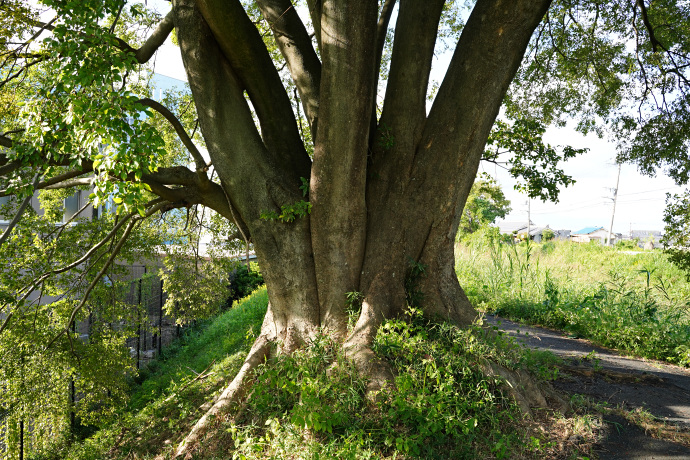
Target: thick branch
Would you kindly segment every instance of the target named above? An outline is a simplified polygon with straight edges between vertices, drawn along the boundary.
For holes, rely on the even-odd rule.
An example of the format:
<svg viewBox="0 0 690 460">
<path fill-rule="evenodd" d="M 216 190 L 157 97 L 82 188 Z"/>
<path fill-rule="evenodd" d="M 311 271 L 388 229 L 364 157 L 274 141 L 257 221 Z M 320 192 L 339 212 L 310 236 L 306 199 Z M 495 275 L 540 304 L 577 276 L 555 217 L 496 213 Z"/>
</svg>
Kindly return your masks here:
<svg viewBox="0 0 690 460">
<path fill-rule="evenodd" d="M 377 2 L 370 0 L 345 4 L 328 0 L 323 2 L 322 23 L 322 47 L 323 67 L 319 115 L 320 125 L 316 139 L 310 187 L 310 200 L 313 204 L 311 219 L 312 241 L 321 309 L 321 325 L 336 330 L 343 324 L 345 293 L 357 290 L 365 246 L 366 216 L 365 192 L 367 177 L 367 156 L 372 109 L 375 87 L 375 57 L 370 45 L 375 42 L 378 8 Z M 334 265 L 343 268 L 336 271 L 329 269 Z"/>
<path fill-rule="evenodd" d="M 648 32 L 653 52 L 658 52 L 658 48 L 662 48 L 664 51 L 668 51 L 666 47 L 657 39 L 655 34 L 654 29 L 649 19 L 648 12 L 643 0 L 637 0 L 636 3 L 640 10 L 643 22 Z"/>
<path fill-rule="evenodd" d="M 0 176 L 4 176 L 15 171 L 21 167 L 21 162 L 17 161 L 13 161 L 7 163 L 2 166 L 0 166 Z"/>
<path fill-rule="evenodd" d="M 53 23 L 59 18 L 56 16 L 47 23 L 37 22 L 38 29 L 23 45 L 27 45 L 34 40 L 40 36 L 43 32 L 47 30 L 51 31 L 55 29 L 54 28 Z"/>
<path fill-rule="evenodd" d="M 158 102 L 149 98 L 139 99 L 138 102 L 155 110 L 163 116 L 172 126 L 179 137 L 194 159 L 196 165 L 197 171 L 203 171 L 207 170 L 207 166 L 203 157 L 187 133 L 182 124 L 179 120 L 169 109 Z"/>
<path fill-rule="evenodd" d="M 377 26 L 376 39 L 376 69 L 377 67 L 376 75 L 379 76 L 381 64 L 390 19 L 396 3 L 396 0 L 385 0 L 379 19 Z"/>
<path fill-rule="evenodd" d="M 408 252 L 413 259 L 447 272 L 444 283 L 439 289 L 451 296 L 459 291 L 456 277 L 449 275 L 452 270 L 452 247 L 463 208 L 476 174 L 489 134 L 508 88 L 520 65 L 534 31 L 550 6 L 551 0 L 478 0 L 462 32 L 447 73 L 432 107 L 417 147 L 406 195 L 410 200 L 405 209 L 423 204 L 434 212 L 406 218 Z"/>
<path fill-rule="evenodd" d="M 73 183 L 69 180 L 93 171 L 92 164 L 89 160 L 81 169 L 69 171 L 38 183 L 33 190 L 66 188 L 79 185 L 90 185 L 90 179 L 79 180 Z M 0 167 L 0 174 L 11 172 L 21 167 L 21 162 L 12 162 L 3 167 Z M 0 197 L 12 195 L 8 190 L 0 190 Z"/>
<path fill-rule="evenodd" d="M 154 181 L 161 184 L 168 185 L 180 185 L 189 186 L 197 184 L 197 175 L 187 167 L 181 166 L 173 166 L 175 167 L 160 168 L 156 171 L 142 176 L 144 182 Z"/>
<path fill-rule="evenodd" d="M 443 0 L 430 0 L 423 3 L 410 0 L 401 0 L 397 22 L 389 75 L 380 125 L 391 131 L 389 134 L 395 139 L 396 150 L 400 152 L 413 152 L 425 120 L 427 88 L 439 23 L 444 2 Z M 380 153 L 389 157 L 400 154 L 389 150 Z"/>
<path fill-rule="evenodd" d="M 120 38 L 116 38 L 118 47 L 124 51 L 133 53 L 140 64 L 147 63 L 157 50 L 165 41 L 174 28 L 173 14 L 171 10 L 158 25 L 140 48 L 136 49 Z M 55 18 L 48 23 L 44 23 L 39 21 L 34 24 L 40 28 L 40 32 L 46 30 L 52 31 L 55 27 L 51 24 L 58 18 Z"/>
<path fill-rule="evenodd" d="M 551 4 L 550 0 L 529 1 L 525 0 L 512 2 L 508 5 L 500 0 L 479 0 L 473 10 L 463 30 L 446 75 L 430 112 L 426 131 L 439 131 L 439 135 L 455 138 L 474 132 L 456 128 L 466 121 L 476 126 L 471 120 L 477 118 L 480 111 L 488 116 L 489 130 L 502 103 L 503 97 L 521 62 L 528 43 L 533 32 Z M 485 143 L 483 135 L 475 140 L 483 147 Z M 456 127 L 451 131 L 447 131 L 451 127 Z"/>
<path fill-rule="evenodd" d="M 154 173 L 143 175 L 142 181 L 150 186 L 153 193 L 178 206 L 188 207 L 197 204 L 201 204 L 210 208 L 229 220 L 235 221 L 245 234 L 249 236 L 249 231 L 244 221 L 236 216 L 240 213 L 236 209 L 232 209 L 226 194 L 221 185 L 210 181 L 201 185 L 197 174 L 185 167 L 178 166 L 170 168 L 160 168 Z M 183 187 L 172 188 L 165 185 L 180 185 Z"/>
<path fill-rule="evenodd" d="M 321 31 L 322 2 L 322 0 L 307 0 L 307 3 L 310 14 L 310 18 L 311 17 L 318 48 L 322 50 Z"/>
<path fill-rule="evenodd" d="M 285 171 L 296 171 L 298 176 L 306 177 L 309 171 L 310 161 L 301 139 L 290 101 L 265 45 L 258 31 L 248 16 L 239 0 L 198 0 L 197 4 L 219 46 L 250 98 L 260 123 L 263 141 L 271 154 L 275 156 L 274 162 Z"/>
<path fill-rule="evenodd" d="M 88 161 L 80 170 L 75 170 L 69 171 L 51 178 L 47 180 L 43 181 L 38 184 L 37 189 L 66 188 L 72 185 L 57 187 L 54 185 L 60 184 L 71 179 L 75 178 L 84 174 L 90 173 L 93 171 L 92 162 Z M 90 185 L 90 182 L 86 183 L 75 183 L 74 185 Z M 86 179 L 89 181 L 91 179 Z"/>
<path fill-rule="evenodd" d="M 52 190 L 70 188 L 77 186 L 91 186 L 93 178 L 73 178 L 46 186 L 44 189 L 48 190 Z"/>
<path fill-rule="evenodd" d="M 9 138 L 4 135 L 0 135 L 0 146 L 7 148 L 12 148 L 13 144 L 13 141 Z"/>
<path fill-rule="evenodd" d="M 158 25 L 151 35 L 147 39 L 145 43 L 141 47 L 135 51 L 135 55 L 139 63 L 146 63 L 152 57 L 155 52 L 165 41 L 174 28 L 173 14 L 171 10 Z"/>
<path fill-rule="evenodd" d="M 301 99 L 306 116 L 311 128 L 312 136 L 316 137 L 316 119 L 318 115 L 320 78 L 321 74 L 321 64 L 305 27 L 290 0 L 257 0 L 258 5 L 264 17 L 271 27 L 277 44 L 286 62 Z"/>
<path fill-rule="evenodd" d="M 228 62 L 212 30 L 208 27 L 195 2 L 190 0 L 175 0 L 174 7 L 179 41 L 192 92 L 198 110 L 199 120 L 214 167 L 239 213 L 240 218 L 246 222 L 263 223 L 259 219 L 261 212 L 291 201 L 299 200 L 300 177 L 308 177 L 311 165 L 300 138 L 298 152 L 291 153 L 293 162 L 289 163 L 290 158 L 271 152 L 262 140 L 243 92 L 243 85 L 237 74 Z M 294 115 L 290 109 L 290 119 L 294 124 Z M 231 214 L 223 214 L 232 220 Z M 280 150 L 288 147 L 284 144 Z"/>
</svg>

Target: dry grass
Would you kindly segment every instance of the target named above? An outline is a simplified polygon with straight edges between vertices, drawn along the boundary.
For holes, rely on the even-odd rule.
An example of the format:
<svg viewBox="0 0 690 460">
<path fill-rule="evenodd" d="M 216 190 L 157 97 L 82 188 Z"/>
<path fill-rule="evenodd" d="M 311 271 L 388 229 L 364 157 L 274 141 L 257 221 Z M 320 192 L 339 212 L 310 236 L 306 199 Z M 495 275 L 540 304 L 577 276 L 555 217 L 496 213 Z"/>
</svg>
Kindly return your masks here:
<svg viewBox="0 0 690 460">
<path fill-rule="evenodd" d="M 685 446 L 690 447 L 690 426 L 681 424 L 672 423 L 660 420 L 648 412 L 640 408 L 636 408 L 632 410 L 627 410 L 620 408 L 612 408 L 607 411 L 613 413 L 622 417 L 643 429 L 646 434 L 654 438 L 674 442 Z"/>
</svg>

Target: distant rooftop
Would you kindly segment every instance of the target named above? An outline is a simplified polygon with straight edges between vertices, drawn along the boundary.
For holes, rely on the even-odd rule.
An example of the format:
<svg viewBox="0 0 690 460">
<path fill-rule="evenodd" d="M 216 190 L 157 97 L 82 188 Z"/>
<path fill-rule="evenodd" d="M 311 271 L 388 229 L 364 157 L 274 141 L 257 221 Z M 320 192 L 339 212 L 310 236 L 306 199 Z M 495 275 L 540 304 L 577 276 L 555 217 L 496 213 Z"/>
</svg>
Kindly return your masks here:
<svg viewBox="0 0 690 460">
<path fill-rule="evenodd" d="M 587 227 L 577 231 L 571 233 L 574 235 L 586 235 L 594 232 L 598 230 L 603 229 L 603 227 Z"/>
<path fill-rule="evenodd" d="M 527 221 L 515 222 L 508 222 L 504 221 L 496 224 L 502 233 L 510 234 L 511 232 L 527 229 L 528 225 Z M 534 226 L 534 222 L 530 225 Z"/>
<path fill-rule="evenodd" d="M 638 237 L 644 238 L 650 236 L 662 236 L 663 234 L 664 233 L 658 230 L 632 230 L 630 233 L 633 238 Z"/>
</svg>

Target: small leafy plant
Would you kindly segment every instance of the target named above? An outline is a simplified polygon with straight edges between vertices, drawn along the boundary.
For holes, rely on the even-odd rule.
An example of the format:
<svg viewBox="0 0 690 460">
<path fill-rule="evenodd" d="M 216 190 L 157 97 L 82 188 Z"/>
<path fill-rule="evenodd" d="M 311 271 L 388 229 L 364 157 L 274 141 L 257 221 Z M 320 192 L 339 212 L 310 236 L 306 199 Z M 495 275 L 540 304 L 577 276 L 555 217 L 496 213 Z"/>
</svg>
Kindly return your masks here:
<svg viewBox="0 0 690 460">
<path fill-rule="evenodd" d="M 281 206 L 281 212 L 279 213 L 275 211 L 262 211 L 260 217 L 264 220 L 278 220 L 285 223 L 292 222 L 299 217 L 303 217 L 311 213 L 312 204 L 308 201 L 300 200 L 298 202 Z"/>
</svg>

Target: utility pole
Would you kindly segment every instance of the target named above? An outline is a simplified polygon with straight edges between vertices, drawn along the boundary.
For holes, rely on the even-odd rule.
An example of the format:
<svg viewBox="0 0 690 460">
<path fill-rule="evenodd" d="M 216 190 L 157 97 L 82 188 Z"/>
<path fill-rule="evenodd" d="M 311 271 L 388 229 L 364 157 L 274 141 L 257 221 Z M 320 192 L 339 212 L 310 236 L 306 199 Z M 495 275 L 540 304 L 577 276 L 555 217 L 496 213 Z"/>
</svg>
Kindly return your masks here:
<svg viewBox="0 0 690 460">
<path fill-rule="evenodd" d="M 611 241 L 613 224 L 614 220 L 617 196 L 619 185 L 620 175 L 622 164 L 623 163 L 619 163 L 617 178 L 616 187 L 613 191 L 614 195 L 613 200 L 613 207 L 611 221 L 609 229 L 607 245 L 612 247 Z"/>
<path fill-rule="evenodd" d="M 530 233 L 531 235 L 531 201 L 528 196 L 527 202 L 528 212 L 528 226 L 527 239 L 530 240 L 531 238 Z"/>
</svg>

